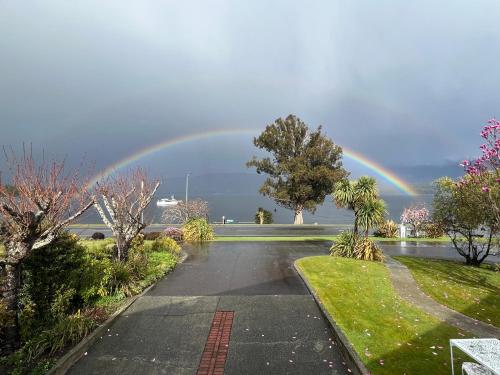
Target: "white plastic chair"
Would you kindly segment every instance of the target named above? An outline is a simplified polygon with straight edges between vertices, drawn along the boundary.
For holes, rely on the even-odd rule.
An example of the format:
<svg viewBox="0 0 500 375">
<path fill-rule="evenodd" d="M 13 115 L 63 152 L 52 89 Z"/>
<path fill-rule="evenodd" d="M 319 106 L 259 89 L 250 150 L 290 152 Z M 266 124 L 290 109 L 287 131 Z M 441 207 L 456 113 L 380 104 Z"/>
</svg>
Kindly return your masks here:
<svg viewBox="0 0 500 375">
<path fill-rule="evenodd" d="M 464 362 L 462 365 L 462 375 L 492 375 L 494 374 L 483 366 L 479 364 L 471 362 Z"/>
</svg>

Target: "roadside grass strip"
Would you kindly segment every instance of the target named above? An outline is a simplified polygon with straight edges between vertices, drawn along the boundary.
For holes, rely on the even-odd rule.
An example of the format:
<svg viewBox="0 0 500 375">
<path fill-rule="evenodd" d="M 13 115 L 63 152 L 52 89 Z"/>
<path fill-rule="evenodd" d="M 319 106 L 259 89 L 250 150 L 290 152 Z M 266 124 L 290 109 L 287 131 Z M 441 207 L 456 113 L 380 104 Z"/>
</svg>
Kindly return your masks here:
<svg viewBox="0 0 500 375">
<path fill-rule="evenodd" d="M 408 267 L 420 288 L 429 296 L 438 302 L 469 317 L 500 327 L 500 272 L 495 272 L 490 265 L 485 264 L 480 267 L 472 267 L 456 261 L 434 260 L 410 257 L 397 256 L 396 259 Z"/>
<path fill-rule="evenodd" d="M 275 241 L 334 241 L 338 239 L 338 235 L 326 235 L 304 236 L 240 236 L 220 235 L 216 235 L 214 241 L 219 242 L 242 242 Z M 417 243 L 417 242 L 434 243 L 446 243 L 450 242 L 449 239 L 444 237 L 440 238 L 386 238 L 369 236 L 372 241 L 398 244 L 402 242 Z"/>
<path fill-rule="evenodd" d="M 449 374 L 451 370 L 449 347 L 449 339 L 472 337 L 469 333 L 457 329 L 427 314 L 401 299 L 393 289 L 389 274 L 384 264 L 329 256 L 319 256 L 300 259 L 296 264 L 308 279 L 322 303 L 350 341 L 363 362 L 373 374 Z M 459 356 L 457 362 L 464 359 Z"/>
</svg>

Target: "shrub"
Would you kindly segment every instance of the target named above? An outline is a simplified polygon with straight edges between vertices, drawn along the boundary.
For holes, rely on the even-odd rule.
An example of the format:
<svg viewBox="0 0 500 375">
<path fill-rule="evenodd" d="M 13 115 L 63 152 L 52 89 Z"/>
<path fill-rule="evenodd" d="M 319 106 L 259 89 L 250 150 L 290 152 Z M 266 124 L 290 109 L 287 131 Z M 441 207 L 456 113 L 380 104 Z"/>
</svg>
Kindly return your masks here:
<svg viewBox="0 0 500 375">
<path fill-rule="evenodd" d="M 347 231 L 342 233 L 341 233 L 337 241 L 335 241 L 331 248 L 331 256 L 337 256 L 351 258 L 362 260 L 379 261 L 383 261 L 383 254 L 381 249 L 372 241 L 369 238 L 360 236 L 351 231 Z"/>
<path fill-rule="evenodd" d="M 438 223 L 431 222 L 427 222 L 422 225 L 422 230 L 425 234 L 426 237 L 433 238 L 438 238 L 444 236 L 444 230 L 443 226 Z"/>
<path fill-rule="evenodd" d="M 399 229 L 398 224 L 391 220 L 386 220 L 378 227 L 374 234 L 376 237 L 391 238 L 397 238 L 398 236 L 398 231 Z"/>
<path fill-rule="evenodd" d="M 383 253 L 377 244 L 366 237 L 365 237 L 356 242 L 356 253 L 355 258 L 357 259 L 371 261 L 383 261 Z"/>
<path fill-rule="evenodd" d="M 164 230 L 163 235 L 165 237 L 171 238 L 178 242 L 182 242 L 183 238 L 183 233 L 181 228 L 173 227 L 168 227 Z"/>
<path fill-rule="evenodd" d="M 354 232 L 350 231 L 343 231 L 339 236 L 332 246 L 330 250 L 332 256 L 338 256 L 342 257 L 355 258 L 355 250 L 356 236 Z"/>
<path fill-rule="evenodd" d="M 89 285 L 84 281 L 94 282 L 82 276 L 88 268 L 86 249 L 78 243 L 78 237 L 68 234 L 63 234 L 60 238 L 56 239 L 51 245 L 38 249 L 27 259 L 22 272 L 23 283 L 20 295 L 20 304 L 22 308 L 19 315 L 20 319 L 21 335 L 24 340 L 32 336 L 38 329 L 52 326 L 62 316 L 76 312 L 83 304 L 82 294 Z"/>
<path fill-rule="evenodd" d="M 256 224 L 261 224 L 261 220 L 263 224 L 272 224 L 273 222 L 273 216 L 271 212 L 260 207 L 259 207 L 255 215 L 254 220 Z"/>
<path fill-rule="evenodd" d="M 162 233 L 158 231 L 153 231 L 155 232 L 147 232 L 143 233 L 144 239 L 144 240 L 153 241 L 160 237 L 162 234 Z"/>
<path fill-rule="evenodd" d="M 151 250 L 155 252 L 165 251 L 169 252 L 175 255 L 179 255 L 181 251 L 181 246 L 173 239 L 169 237 L 160 237 L 153 242 Z"/>
<path fill-rule="evenodd" d="M 103 240 L 105 239 L 105 235 L 101 232 L 94 232 L 91 237 L 94 240 Z"/>
<path fill-rule="evenodd" d="M 212 228 L 205 219 L 190 219 L 183 227 L 183 235 L 184 241 L 189 242 L 204 242 L 209 241 L 214 239 L 214 233 Z"/>
<path fill-rule="evenodd" d="M 97 325 L 95 321 L 88 317 L 81 315 L 78 311 L 78 313 L 66 317 L 58 322 L 53 328 L 44 331 L 39 335 L 27 343 L 23 349 L 26 352 L 28 361 L 38 358 L 40 355 L 47 352 L 53 354 L 65 348 L 66 346 L 78 343 L 83 338 L 91 332 Z"/>
</svg>

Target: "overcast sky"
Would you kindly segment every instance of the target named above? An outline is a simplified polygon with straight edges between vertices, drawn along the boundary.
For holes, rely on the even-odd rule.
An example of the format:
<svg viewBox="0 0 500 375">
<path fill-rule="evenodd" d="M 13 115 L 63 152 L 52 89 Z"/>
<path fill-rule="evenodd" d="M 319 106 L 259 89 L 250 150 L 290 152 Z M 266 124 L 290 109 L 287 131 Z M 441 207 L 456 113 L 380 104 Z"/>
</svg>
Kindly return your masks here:
<svg viewBox="0 0 500 375">
<path fill-rule="evenodd" d="M 466 0 L 263 1 L 101 1 L 38 1 L 0 0 L 0 143 L 17 147 L 24 141 L 74 162 L 85 156 L 101 168 L 162 139 L 219 128 L 261 129 L 278 117 L 294 113 L 312 126 L 322 125 L 334 141 L 361 153 L 385 166 L 437 165 L 462 159 L 477 153 L 480 127 L 488 119 L 500 113 L 500 0 Z M 162 173 L 244 171 L 244 163 L 254 152 L 249 135 L 235 135 L 182 145 L 151 156 L 140 162 Z"/>
</svg>

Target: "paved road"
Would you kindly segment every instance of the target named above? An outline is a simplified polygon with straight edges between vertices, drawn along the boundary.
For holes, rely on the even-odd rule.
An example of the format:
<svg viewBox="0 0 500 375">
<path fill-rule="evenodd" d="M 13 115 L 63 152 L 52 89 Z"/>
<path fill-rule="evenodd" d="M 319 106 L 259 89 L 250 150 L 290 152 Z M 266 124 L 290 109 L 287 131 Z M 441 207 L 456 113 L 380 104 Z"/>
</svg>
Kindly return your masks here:
<svg viewBox="0 0 500 375">
<path fill-rule="evenodd" d="M 289 225 L 266 225 L 264 226 L 250 225 L 226 224 L 228 225 L 214 225 L 216 235 L 233 236 L 306 236 L 329 235 L 335 235 L 346 229 L 346 225 L 303 225 L 299 226 Z M 70 231 L 78 234 L 84 237 L 89 237 L 95 232 L 101 232 L 108 236 L 112 235 L 110 230 L 103 226 L 96 226 L 92 227 L 84 226 L 71 226 Z M 166 225 L 162 224 L 157 224 L 146 227 L 146 232 L 157 231 L 162 231 Z"/>
<path fill-rule="evenodd" d="M 197 370 L 215 310 L 235 311 L 233 326 L 224 374 L 348 374 L 336 345 L 331 341 L 331 333 L 316 304 L 292 266 L 294 260 L 305 256 L 327 254 L 328 247 L 323 243 L 276 242 L 240 243 L 216 243 L 188 249 L 189 258 L 145 296 L 139 299 L 115 322 L 108 334 L 101 338 L 71 370 L 71 374 L 195 374 Z"/>
</svg>

